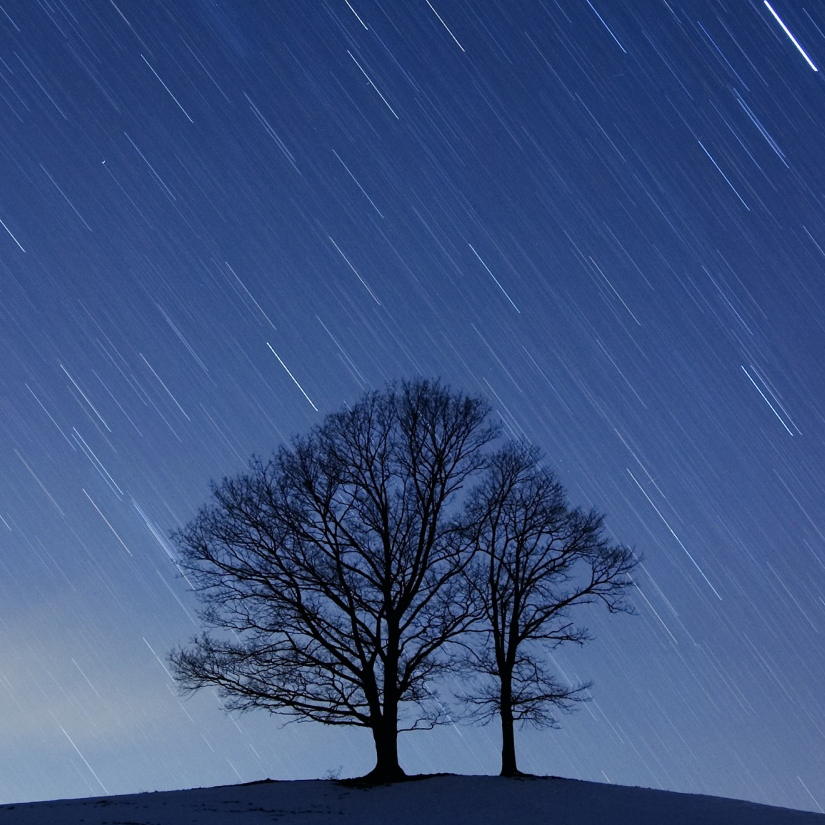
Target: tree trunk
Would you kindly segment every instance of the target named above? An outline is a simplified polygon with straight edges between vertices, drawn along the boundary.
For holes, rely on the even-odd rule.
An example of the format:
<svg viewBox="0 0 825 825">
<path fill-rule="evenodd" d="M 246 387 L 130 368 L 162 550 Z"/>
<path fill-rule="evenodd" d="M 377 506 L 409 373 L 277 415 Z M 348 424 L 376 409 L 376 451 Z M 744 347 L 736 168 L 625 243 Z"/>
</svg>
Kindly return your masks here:
<svg viewBox="0 0 825 825">
<path fill-rule="evenodd" d="M 372 730 L 376 752 L 376 765 L 365 778 L 379 782 L 394 782 L 405 778 L 405 774 L 399 764 L 397 746 L 397 723 L 398 719 L 397 706 L 389 708 L 385 702 L 384 713 Z"/>
<path fill-rule="evenodd" d="M 502 762 L 500 775 L 506 777 L 518 776 L 520 773 L 517 767 L 514 736 L 514 722 L 510 679 L 503 673 L 501 679 L 500 713 L 502 732 Z"/>
<path fill-rule="evenodd" d="M 376 751 L 376 766 L 368 775 L 369 780 L 381 782 L 392 782 L 402 780 L 405 775 L 398 762 L 397 742 L 398 714 L 398 659 L 399 635 L 396 623 L 387 621 L 387 637 L 383 679 L 383 705 L 372 729 Z"/>
</svg>

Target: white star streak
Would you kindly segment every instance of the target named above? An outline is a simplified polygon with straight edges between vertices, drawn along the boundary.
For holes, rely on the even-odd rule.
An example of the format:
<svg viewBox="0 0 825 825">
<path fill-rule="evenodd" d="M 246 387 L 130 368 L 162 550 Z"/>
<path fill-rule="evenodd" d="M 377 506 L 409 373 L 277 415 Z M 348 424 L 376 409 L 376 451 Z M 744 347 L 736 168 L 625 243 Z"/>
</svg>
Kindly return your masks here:
<svg viewBox="0 0 825 825">
<path fill-rule="evenodd" d="M 21 251 L 25 252 L 26 251 L 5 223 L 0 218 L 0 224 L 10 236 L 21 250 Z"/>
<path fill-rule="evenodd" d="M 471 244 L 468 244 L 473 253 L 477 258 L 488 273 L 513 307 L 519 314 L 520 311 L 501 284 Z"/>
<path fill-rule="evenodd" d="M 341 256 L 376 303 L 380 306 L 381 303 L 374 293 L 358 272 L 338 245 L 331 236 L 327 236 Z"/>
<path fill-rule="evenodd" d="M 733 185 L 730 180 L 725 174 L 712 156 L 704 146 L 700 140 L 698 142 L 700 146 L 717 170 L 722 176 L 728 185 L 748 211 L 750 211 L 750 207 L 746 203 Z"/>
<path fill-rule="evenodd" d="M 462 52 L 466 52 L 466 51 L 442 18 L 429 1 L 430 0 L 424 0 L 433 12 L 454 41 L 458 46 Z"/>
<path fill-rule="evenodd" d="M 398 115 L 381 92 L 377 88 L 369 76 L 357 60 L 348 49 L 347 53 L 355 63 L 366 79 L 369 84 L 376 92 L 396 119 L 400 119 Z"/>
<path fill-rule="evenodd" d="M 815 65 L 797 40 L 769 3 L 768 0 L 764 0 L 764 4 L 775 19 L 803 57 L 813 71 L 818 72 L 817 66 Z"/>
<path fill-rule="evenodd" d="M 117 539 L 121 546 L 125 549 L 129 556 L 134 556 L 128 547 L 123 541 L 117 532 L 109 521 L 85 489 L 86 488 L 82 488 L 83 493 L 106 524 L 109 529 Z"/>
<path fill-rule="evenodd" d="M 345 2 L 348 7 L 352 12 L 365 30 L 369 30 L 368 26 L 364 22 L 349 2 L 349 0 L 345 0 Z"/>
<path fill-rule="evenodd" d="M 763 399 L 788 433 L 793 437 L 794 434 L 779 414 L 773 405 L 753 379 L 744 366 L 740 365 L 743 371 Z"/>
<path fill-rule="evenodd" d="M 315 411 L 318 411 L 318 409 L 289 369 L 271 345 L 267 341 L 267 345 L 273 353 L 281 365 Z"/>
<path fill-rule="evenodd" d="M 66 737 L 78 755 L 107 795 L 109 792 L 96 773 L 62 725 L 58 724 L 60 729 Z"/>
<path fill-rule="evenodd" d="M 719 600 L 723 600 L 721 596 L 688 550 L 663 515 L 635 477 L 631 471 L 627 469 L 629 475 L 648 501 L 687 556 L 699 572 Z"/>
<path fill-rule="evenodd" d="M 160 77 L 146 58 L 142 54 L 141 57 L 146 64 L 176 104 L 191 123 L 195 123 L 166 84 Z"/>
</svg>

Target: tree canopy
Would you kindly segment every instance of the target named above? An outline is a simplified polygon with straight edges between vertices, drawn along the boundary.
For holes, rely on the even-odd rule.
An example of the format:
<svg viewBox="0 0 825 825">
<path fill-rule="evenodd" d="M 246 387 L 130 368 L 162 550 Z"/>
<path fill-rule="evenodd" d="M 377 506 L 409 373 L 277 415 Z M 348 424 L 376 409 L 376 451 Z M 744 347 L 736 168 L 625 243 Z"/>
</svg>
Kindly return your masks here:
<svg viewBox="0 0 825 825">
<path fill-rule="evenodd" d="M 537 727 L 556 726 L 555 710 L 568 710 L 585 699 L 591 683 L 567 684 L 548 665 L 547 650 L 568 642 L 581 645 L 591 637 L 585 627 L 575 623 L 570 613 L 580 606 L 601 601 L 610 612 L 630 612 L 625 596 L 632 583 L 629 574 L 638 562 L 631 549 L 611 542 L 604 535 L 602 515 L 593 510 L 586 512 L 568 505 L 563 487 L 543 462 L 539 449 L 511 441 L 491 456 L 480 484 L 474 489 L 467 507 L 467 529 L 472 538 L 473 561 L 468 568 L 468 585 L 477 600 L 479 620 L 474 626 L 475 637 L 467 647 L 469 668 L 476 678 L 463 696 L 473 709 L 473 715 L 485 723 L 498 715 L 502 729 L 502 775 L 518 774 L 514 738 L 514 723 L 530 723 Z"/>
<path fill-rule="evenodd" d="M 365 394 L 355 405 L 330 415 L 308 433 L 279 448 L 269 459 L 253 458 L 244 472 L 213 485 L 211 499 L 184 528 L 173 534 L 182 565 L 201 602 L 205 632 L 169 656 L 175 676 L 184 691 L 216 686 L 230 711 L 259 708 L 294 719 L 369 728 L 376 750 L 375 780 L 402 778 L 397 749 L 398 731 L 428 728 L 445 720 L 441 703 L 434 699 L 440 677 L 473 649 L 478 672 L 500 680 L 500 689 L 474 695 L 471 701 L 512 720 L 540 720 L 543 705 L 575 699 L 575 692 L 560 695 L 535 643 L 585 640 L 563 620 L 570 605 L 599 599 L 615 610 L 632 564 L 629 552 L 602 539 L 600 517 L 568 509 L 558 483 L 527 465 L 536 455 L 523 447 L 504 445 L 487 401 L 448 388 L 437 381 L 415 380 Z M 590 584 L 575 590 L 558 589 L 573 576 L 574 560 L 591 570 Z M 500 633 L 516 638 L 514 649 L 500 646 Z M 512 576 L 511 558 L 527 577 Z"/>
</svg>

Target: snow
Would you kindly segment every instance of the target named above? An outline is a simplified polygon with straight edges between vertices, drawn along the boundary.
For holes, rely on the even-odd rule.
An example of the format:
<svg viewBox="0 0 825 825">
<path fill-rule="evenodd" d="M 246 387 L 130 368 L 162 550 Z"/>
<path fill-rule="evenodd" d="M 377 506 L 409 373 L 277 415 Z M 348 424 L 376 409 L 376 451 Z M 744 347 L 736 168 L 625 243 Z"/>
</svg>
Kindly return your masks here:
<svg viewBox="0 0 825 825">
<path fill-rule="evenodd" d="M 281 825 L 317 825 L 334 822 L 338 825 L 369 825 L 376 822 L 397 825 L 490 825 L 507 822 L 529 825 L 731 825 L 825 825 L 825 815 L 792 810 L 727 799 L 611 785 L 550 777 L 507 779 L 485 776 L 437 776 L 384 786 L 358 787 L 331 780 L 277 781 L 199 789 L 0 806 L 0 825 L 100 825 L 125 822 L 134 825 L 255 825 L 277 821 Z"/>
</svg>

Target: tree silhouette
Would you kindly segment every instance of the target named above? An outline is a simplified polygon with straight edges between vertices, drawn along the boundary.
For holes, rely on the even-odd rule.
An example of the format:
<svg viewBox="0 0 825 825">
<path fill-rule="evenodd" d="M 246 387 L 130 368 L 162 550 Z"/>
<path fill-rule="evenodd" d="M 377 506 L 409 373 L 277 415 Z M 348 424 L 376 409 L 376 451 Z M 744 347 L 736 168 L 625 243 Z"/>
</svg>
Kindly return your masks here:
<svg viewBox="0 0 825 825">
<path fill-rule="evenodd" d="M 551 471 L 541 465 L 541 451 L 521 443 L 509 442 L 492 457 L 483 481 L 473 492 L 467 506 L 466 525 L 476 556 L 465 572 L 483 618 L 474 644 L 468 644 L 470 670 L 476 677 L 465 698 L 473 707 L 475 717 L 486 723 L 498 714 L 502 729 L 502 776 L 518 775 L 514 734 L 515 722 L 530 723 L 538 727 L 557 726 L 552 710 L 568 710 L 584 698 L 590 684 L 568 685 L 558 679 L 547 664 L 547 650 L 567 642 L 582 644 L 590 638 L 587 630 L 570 619 L 572 608 L 599 601 L 611 612 L 631 611 L 624 597 L 632 582 L 629 575 L 638 561 L 629 548 L 611 543 L 603 534 L 603 517 L 594 511 L 587 512 L 568 506 L 563 488 Z"/>
<path fill-rule="evenodd" d="M 310 433 L 279 449 L 270 460 L 253 459 L 246 472 L 213 486 L 211 500 L 187 526 L 173 535 L 183 566 L 203 605 L 201 617 L 208 631 L 169 656 L 176 677 L 184 691 L 215 685 L 231 710 L 261 708 L 296 719 L 368 728 L 373 736 L 377 762 L 370 776 L 381 781 L 403 777 L 397 754 L 397 731 L 428 728 L 443 720 L 430 686 L 450 663 L 445 644 L 465 631 L 473 620 L 471 595 L 462 574 L 471 557 L 471 539 L 459 519 L 467 484 L 486 466 L 487 447 L 497 436 L 486 402 L 448 389 L 436 381 L 417 380 L 365 395 L 354 407 L 330 415 Z"/>
</svg>

